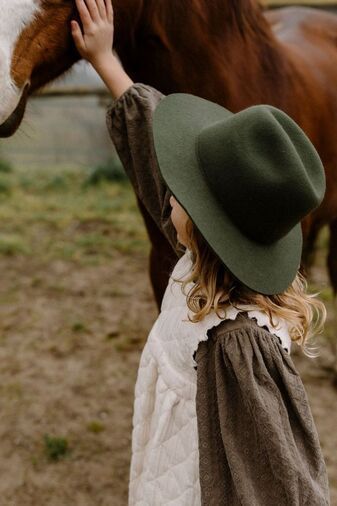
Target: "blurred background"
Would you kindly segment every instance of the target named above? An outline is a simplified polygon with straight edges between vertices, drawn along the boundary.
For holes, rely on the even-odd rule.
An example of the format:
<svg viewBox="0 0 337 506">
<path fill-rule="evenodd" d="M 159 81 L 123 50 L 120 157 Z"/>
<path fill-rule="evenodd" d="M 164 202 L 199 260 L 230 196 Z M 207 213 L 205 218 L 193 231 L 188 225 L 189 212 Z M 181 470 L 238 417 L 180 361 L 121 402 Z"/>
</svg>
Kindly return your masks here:
<svg viewBox="0 0 337 506">
<path fill-rule="evenodd" d="M 14 136 L 1 144 L 1 157 L 7 160 L 15 167 L 43 167 L 46 163 L 55 166 L 69 165 L 87 167 L 106 161 L 113 154 L 112 145 L 105 125 L 104 114 L 109 97 L 104 84 L 100 79 L 91 66 L 82 61 L 75 65 L 65 77 L 60 78 L 42 92 L 41 96 L 34 97 L 28 103 L 27 112 L 20 129 Z"/>
<path fill-rule="evenodd" d="M 0 506 L 126 506 L 130 453 L 134 386 L 140 354 L 157 313 L 148 277 L 149 244 L 133 192 L 117 157 L 106 128 L 105 113 L 110 100 L 104 85 L 88 65 L 80 62 L 67 75 L 30 100 L 25 118 L 18 132 L 10 139 L 0 141 L 0 434 L 1 442 L 0 469 Z M 319 292 L 328 309 L 329 316 L 324 334 L 316 339 L 321 353 L 317 359 L 308 359 L 293 346 L 293 359 L 306 387 L 328 469 L 333 505 L 337 506 L 337 416 L 336 412 L 337 382 L 335 372 L 337 357 L 336 320 L 332 292 L 327 279 L 326 262 L 327 231 L 323 229 L 317 244 L 314 264 L 309 276 L 310 288 Z M 316 1 L 308 2 L 337 12 L 337 2 L 332 0 Z M 269 5 L 294 4 L 289 0 L 270 0 Z"/>
</svg>

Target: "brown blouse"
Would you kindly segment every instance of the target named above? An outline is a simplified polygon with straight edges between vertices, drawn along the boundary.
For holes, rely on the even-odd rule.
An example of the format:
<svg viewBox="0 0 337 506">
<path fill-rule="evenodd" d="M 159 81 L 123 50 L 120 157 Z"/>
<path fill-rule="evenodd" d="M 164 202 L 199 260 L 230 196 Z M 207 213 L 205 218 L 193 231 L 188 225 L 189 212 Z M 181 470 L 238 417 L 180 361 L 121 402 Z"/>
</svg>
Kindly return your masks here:
<svg viewBox="0 0 337 506">
<path fill-rule="evenodd" d="M 235 321 L 227 320 L 210 331 L 208 341 L 201 342 L 195 357 L 197 364 L 197 389 L 196 404 L 199 442 L 199 463 L 202 506 L 317 506 L 330 505 L 327 473 L 317 432 L 302 381 L 289 355 L 282 347 L 277 337 L 241 313 Z M 132 86 L 116 101 L 109 106 L 106 117 L 109 133 L 137 195 L 153 219 L 165 234 L 172 246 L 176 248 L 176 234 L 170 219 L 169 191 L 161 177 L 154 150 L 151 127 L 153 111 L 163 96 L 160 92 L 149 86 L 137 83 Z"/>
</svg>

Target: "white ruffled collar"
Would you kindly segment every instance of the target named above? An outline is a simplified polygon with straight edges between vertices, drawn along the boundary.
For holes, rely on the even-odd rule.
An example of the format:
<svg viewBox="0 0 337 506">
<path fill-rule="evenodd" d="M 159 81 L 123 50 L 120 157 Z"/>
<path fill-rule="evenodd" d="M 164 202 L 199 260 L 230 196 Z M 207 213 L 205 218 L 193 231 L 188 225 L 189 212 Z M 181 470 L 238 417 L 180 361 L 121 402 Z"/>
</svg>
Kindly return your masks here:
<svg viewBox="0 0 337 506">
<path fill-rule="evenodd" d="M 239 313 L 246 313 L 248 317 L 255 320 L 258 326 L 267 328 L 270 333 L 278 337 L 283 348 L 290 354 L 291 348 L 291 340 L 287 323 L 284 319 L 278 318 L 273 319 L 274 326 L 270 320 L 269 315 L 257 307 L 252 305 L 238 305 L 236 306 L 230 306 L 219 316 L 214 313 L 207 315 L 203 321 L 197 323 L 193 323 L 186 319 L 184 323 L 189 324 L 190 330 L 197 337 L 199 334 L 199 340 L 201 333 L 206 335 L 201 340 L 205 340 L 207 334 L 207 330 L 219 324 L 225 319 L 235 320 Z M 181 283 L 174 281 L 183 279 L 187 275 L 191 268 L 191 252 L 187 249 L 185 254 L 180 258 L 175 267 L 170 278 L 163 300 L 161 308 L 161 312 L 169 311 L 174 308 L 179 308 L 187 307 L 186 302 L 186 297 L 181 288 Z"/>
<path fill-rule="evenodd" d="M 291 339 L 289 333 L 288 324 L 284 319 L 278 318 L 274 318 L 273 322 L 274 326 L 270 320 L 269 315 L 260 309 L 252 305 L 239 305 L 235 307 L 233 306 L 226 308 L 225 315 L 224 319 L 236 320 L 238 313 L 246 313 L 249 319 L 254 319 L 259 327 L 266 327 L 270 333 L 277 336 L 280 340 L 281 345 L 290 355 L 291 347 Z"/>
</svg>

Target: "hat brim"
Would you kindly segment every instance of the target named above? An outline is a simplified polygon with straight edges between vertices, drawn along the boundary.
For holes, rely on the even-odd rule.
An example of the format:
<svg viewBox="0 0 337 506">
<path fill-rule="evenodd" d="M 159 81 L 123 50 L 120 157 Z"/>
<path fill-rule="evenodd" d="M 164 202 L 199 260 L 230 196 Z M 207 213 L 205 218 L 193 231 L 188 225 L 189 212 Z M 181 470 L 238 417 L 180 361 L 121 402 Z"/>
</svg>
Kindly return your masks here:
<svg viewBox="0 0 337 506">
<path fill-rule="evenodd" d="M 280 240 L 271 244 L 262 244 L 251 240 L 240 231 L 229 218 L 220 203 L 215 198 L 208 185 L 198 161 L 197 148 L 197 140 L 202 128 L 230 117 L 234 114 L 216 103 L 188 94 L 179 93 L 167 96 L 159 104 L 154 112 L 153 131 L 155 150 L 161 174 L 169 189 L 185 210 L 210 246 L 231 272 L 244 284 L 253 290 L 266 295 L 278 294 L 284 292 L 294 279 L 300 265 L 302 249 L 302 236 L 301 225 L 297 224 L 291 231 Z M 223 169 L 230 170 L 229 166 Z"/>
</svg>

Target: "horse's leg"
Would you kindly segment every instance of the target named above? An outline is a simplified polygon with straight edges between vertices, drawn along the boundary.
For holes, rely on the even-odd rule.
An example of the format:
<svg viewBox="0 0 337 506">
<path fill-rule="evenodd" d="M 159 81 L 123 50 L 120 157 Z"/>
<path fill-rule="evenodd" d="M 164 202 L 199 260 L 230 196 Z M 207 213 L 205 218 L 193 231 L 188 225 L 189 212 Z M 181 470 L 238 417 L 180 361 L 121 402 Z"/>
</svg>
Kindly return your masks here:
<svg viewBox="0 0 337 506">
<path fill-rule="evenodd" d="M 160 309 L 161 303 L 168 281 L 170 275 L 174 266 L 178 259 L 177 255 L 172 248 L 170 244 L 160 230 L 147 211 L 142 202 L 138 200 L 138 206 L 143 216 L 146 228 L 151 242 L 150 263 L 150 277 L 158 309 Z"/>
<path fill-rule="evenodd" d="M 329 248 L 327 262 L 329 276 L 333 290 L 334 295 L 335 299 L 337 295 L 337 218 L 329 224 L 330 234 Z"/>
<path fill-rule="evenodd" d="M 327 262 L 329 276 L 331 284 L 333 291 L 333 326 L 334 332 L 328 337 L 331 342 L 331 349 L 334 355 L 334 373 L 336 378 L 337 376 L 337 330 L 334 336 L 335 329 L 337 329 L 337 219 L 333 220 L 329 225 L 330 231 L 330 238 L 328 255 Z"/>
<path fill-rule="evenodd" d="M 302 272 L 304 272 L 306 276 L 308 275 L 310 268 L 314 263 L 315 251 L 315 245 L 317 237 L 321 227 L 317 222 L 313 222 L 312 220 L 307 218 L 302 224 L 303 235 L 304 237 L 304 242 L 302 256 Z"/>
</svg>

